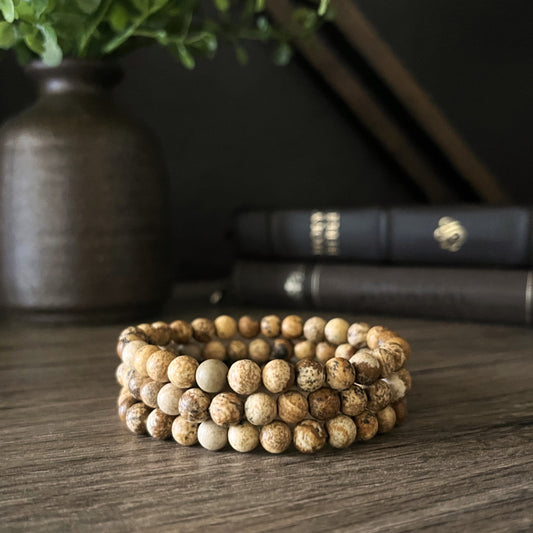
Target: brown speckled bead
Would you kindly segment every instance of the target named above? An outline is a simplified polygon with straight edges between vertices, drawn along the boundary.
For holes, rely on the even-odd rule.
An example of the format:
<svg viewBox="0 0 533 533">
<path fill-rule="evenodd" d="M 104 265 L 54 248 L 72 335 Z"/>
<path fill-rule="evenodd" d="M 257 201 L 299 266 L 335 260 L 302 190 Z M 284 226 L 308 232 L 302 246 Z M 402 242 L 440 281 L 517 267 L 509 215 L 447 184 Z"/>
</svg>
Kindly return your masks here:
<svg viewBox="0 0 533 533">
<path fill-rule="evenodd" d="M 154 343 L 154 329 L 151 324 L 146 323 L 142 323 L 137 326 L 138 329 L 142 330 L 145 335 L 146 339 L 147 342 Z"/>
<path fill-rule="evenodd" d="M 154 343 L 160 346 L 164 346 L 168 344 L 171 340 L 172 335 L 172 331 L 169 325 L 165 322 L 161 321 L 158 321 L 151 324 L 153 329 L 152 338 Z"/>
<path fill-rule="evenodd" d="M 164 382 L 169 382 L 167 372 L 170 364 L 175 358 L 174 354 L 165 350 L 160 350 L 150 355 L 146 363 L 146 371 L 149 377 L 155 381 Z"/>
<path fill-rule="evenodd" d="M 322 424 L 314 420 L 307 419 L 301 422 L 293 429 L 293 442 L 296 449 L 302 453 L 315 453 L 323 448 L 327 440 L 327 435 Z"/>
<path fill-rule="evenodd" d="M 355 440 L 357 435 L 357 428 L 355 422 L 348 416 L 340 414 L 326 422 L 326 427 L 329 437 L 328 442 L 332 447 L 340 449 L 349 447 Z"/>
<path fill-rule="evenodd" d="M 348 416 L 356 416 L 365 411 L 367 403 L 367 397 L 364 388 L 354 384 L 354 387 L 340 392 L 341 408 L 342 413 Z"/>
<path fill-rule="evenodd" d="M 211 418 L 217 425 L 225 427 L 239 423 L 243 414 L 243 403 L 237 394 L 230 392 L 223 392 L 214 396 L 209 407 L 209 413 Z"/>
<path fill-rule="evenodd" d="M 274 340 L 271 354 L 273 358 L 278 359 L 288 359 L 292 356 L 294 348 L 292 342 L 288 339 L 282 338 L 278 338 Z"/>
<path fill-rule="evenodd" d="M 402 349 L 404 353 L 406 360 L 406 361 L 410 359 L 411 353 L 411 349 L 410 345 L 406 340 L 396 335 L 387 338 L 386 342 L 392 344 L 398 344 Z"/>
<path fill-rule="evenodd" d="M 279 393 L 284 391 L 291 387 L 294 383 L 295 374 L 293 365 L 282 359 L 276 359 L 269 362 L 263 367 L 262 374 L 262 381 L 266 389 L 273 393 Z"/>
<path fill-rule="evenodd" d="M 196 318 L 191 322 L 192 330 L 193 337 L 200 342 L 208 342 L 212 340 L 216 332 L 214 323 L 210 320 L 206 318 Z"/>
<path fill-rule="evenodd" d="M 186 355 L 182 355 L 177 357 L 169 364 L 167 372 L 169 381 L 178 388 L 186 389 L 195 386 L 195 379 L 196 371 L 199 365 L 199 363 L 193 358 Z"/>
<path fill-rule="evenodd" d="M 294 339 L 301 337 L 303 332 L 303 322 L 301 317 L 297 315 L 288 315 L 282 320 L 281 327 L 281 333 L 285 338 Z"/>
<path fill-rule="evenodd" d="M 321 388 L 325 382 L 325 373 L 324 366 L 320 362 L 312 360 L 302 360 L 297 363 L 295 367 L 295 378 L 298 388 L 305 392 L 312 392 Z"/>
<path fill-rule="evenodd" d="M 324 330 L 326 323 L 326 321 L 320 317 L 315 316 L 308 319 L 304 324 L 303 329 L 303 333 L 306 339 L 316 344 L 317 343 L 324 341 Z"/>
<path fill-rule="evenodd" d="M 272 338 L 276 337 L 280 334 L 281 330 L 281 322 L 280 318 L 276 315 L 269 315 L 261 318 L 260 328 L 261 332 L 265 337 Z"/>
<path fill-rule="evenodd" d="M 248 339 L 257 336 L 260 330 L 260 326 L 258 321 L 253 319 L 250 316 L 246 315 L 240 318 L 238 322 L 238 330 L 241 336 Z"/>
<path fill-rule="evenodd" d="M 126 425 L 131 432 L 138 434 L 146 434 L 146 421 L 151 409 L 143 404 L 144 403 L 139 402 L 132 405 L 127 409 L 126 414 Z"/>
<path fill-rule="evenodd" d="M 372 350 L 364 348 L 355 353 L 350 359 L 356 373 L 356 382 L 363 385 L 369 385 L 375 382 L 379 377 L 381 373 L 381 366 L 379 361 L 374 356 Z"/>
<path fill-rule="evenodd" d="M 157 400 L 159 392 L 164 385 L 162 383 L 154 381 L 148 378 L 146 378 L 140 390 L 140 397 L 143 402 L 148 406 L 152 408 L 157 408 Z"/>
<path fill-rule="evenodd" d="M 251 424 L 258 426 L 266 425 L 273 421 L 277 413 L 277 408 L 275 399 L 269 394 L 261 392 L 257 392 L 249 396 L 245 401 L 244 410 L 246 418 Z"/>
<path fill-rule="evenodd" d="M 343 344 L 338 345 L 335 350 L 335 357 L 340 357 L 344 359 L 348 360 L 354 355 L 356 351 L 354 347 L 351 345 L 347 343 L 343 343 Z"/>
<path fill-rule="evenodd" d="M 142 347 L 147 345 L 147 343 L 141 340 L 135 340 L 127 343 L 124 347 L 122 351 L 122 359 L 125 364 L 130 367 L 134 368 L 134 362 L 136 351 Z"/>
<path fill-rule="evenodd" d="M 157 407 L 167 414 L 172 416 L 176 416 L 180 413 L 179 408 L 179 402 L 181 397 L 183 393 L 183 390 L 176 387 L 170 383 L 166 383 L 160 390 L 157 397 Z"/>
<path fill-rule="evenodd" d="M 326 376 L 326 382 L 332 389 L 340 391 L 347 389 L 353 386 L 355 378 L 355 371 L 351 363 L 346 359 L 339 357 L 334 357 L 326 362 L 325 366 Z"/>
<path fill-rule="evenodd" d="M 231 361 L 235 361 L 247 358 L 248 348 L 246 344 L 242 341 L 238 340 L 232 340 L 229 344 L 227 350 L 228 355 Z"/>
<path fill-rule="evenodd" d="M 389 378 L 385 378 L 384 381 L 389 385 L 391 392 L 391 403 L 396 402 L 406 396 L 407 390 L 405 384 L 399 377 L 396 373 L 390 376 Z"/>
<path fill-rule="evenodd" d="M 368 330 L 366 340 L 368 348 L 372 349 L 372 350 L 378 347 L 380 340 L 382 341 L 395 335 L 391 330 L 383 326 L 378 325 L 372 327 Z"/>
<path fill-rule="evenodd" d="M 324 334 L 327 341 L 333 344 L 338 345 L 347 342 L 347 332 L 349 327 L 349 323 L 345 320 L 341 318 L 333 318 L 327 322 L 324 330 Z"/>
<path fill-rule="evenodd" d="M 312 341 L 307 340 L 302 341 L 298 342 L 294 345 L 294 353 L 295 357 L 299 360 L 307 359 L 311 359 L 315 358 L 316 346 Z"/>
<path fill-rule="evenodd" d="M 259 442 L 259 430 L 253 425 L 246 421 L 245 421 L 237 425 L 233 425 L 228 428 L 228 441 L 231 447 L 235 450 L 242 453 L 250 452 L 258 446 Z"/>
<path fill-rule="evenodd" d="M 209 415 L 209 407 L 211 400 L 210 396 L 199 388 L 192 388 L 183 392 L 179 401 L 179 414 L 190 422 L 198 423 L 208 419 Z"/>
<path fill-rule="evenodd" d="M 301 393 L 297 391 L 289 391 L 280 395 L 277 400 L 279 418 L 283 421 L 290 424 L 298 423 L 306 417 L 308 413 L 308 405 L 307 398 Z"/>
<path fill-rule="evenodd" d="M 222 391 L 226 387 L 228 368 L 222 361 L 212 359 L 201 362 L 196 371 L 196 382 L 201 389 L 208 393 L 217 393 Z"/>
<path fill-rule="evenodd" d="M 227 429 L 224 427 L 216 425 L 212 420 L 206 420 L 199 425 L 197 434 L 200 445 L 204 448 L 211 451 L 219 451 L 227 445 Z"/>
<path fill-rule="evenodd" d="M 130 379 L 128 383 L 128 388 L 131 394 L 137 401 L 141 401 L 140 390 L 147 378 L 140 375 L 136 372 Z"/>
<path fill-rule="evenodd" d="M 118 410 L 118 415 L 120 419 L 124 422 L 126 419 L 127 410 L 134 404 L 138 402 L 137 401 L 133 396 L 130 395 L 124 399 L 123 400 L 119 405 Z"/>
<path fill-rule="evenodd" d="M 147 376 L 146 364 L 150 356 L 161 349 L 157 346 L 146 344 L 138 349 L 135 353 L 134 358 L 134 368 L 140 375 Z"/>
<path fill-rule="evenodd" d="M 122 330 L 119 335 L 117 339 L 121 340 L 129 335 L 135 336 L 142 340 L 146 341 L 147 340 L 144 331 L 136 326 L 129 326 Z"/>
<path fill-rule="evenodd" d="M 316 358 L 319 362 L 324 363 L 335 356 L 336 346 L 328 342 L 324 341 L 325 342 L 319 342 L 316 347 Z"/>
<path fill-rule="evenodd" d="M 215 319 L 214 323 L 217 336 L 221 339 L 230 339 L 234 337 L 237 333 L 237 324 L 234 318 L 227 315 L 220 315 Z"/>
<path fill-rule="evenodd" d="M 324 387 L 309 394 L 308 399 L 310 415 L 320 420 L 326 420 L 335 417 L 340 409 L 340 399 L 337 392 L 329 388 Z"/>
<path fill-rule="evenodd" d="M 155 408 L 147 417 L 146 424 L 147 432 L 154 438 L 161 440 L 165 440 L 170 438 L 173 419 L 174 418 Z"/>
<path fill-rule="evenodd" d="M 266 340 L 258 338 L 251 341 L 248 347 L 249 358 L 255 362 L 260 365 L 267 363 L 270 357 L 271 347 Z"/>
<path fill-rule="evenodd" d="M 205 344 L 202 351 L 202 355 L 204 359 L 214 359 L 222 361 L 226 359 L 226 348 L 222 342 L 214 340 Z"/>
<path fill-rule="evenodd" d="M 397 376 L 402 380 L 405 385 L 406 389 L 406 393 L 407 393 L 411 390 L 412 384 L 412 380 L 410 372 L 407 369 L 403 368 L 397 372 Z"/>
<path fill-rule="evenodd" d="M 185 321 L 181 320 L 177 320 L 170 323 L 171 333 L 171 337 L 173 341 L 179 344 L 185 344 L 189 343 L 192 337 L 192 328 L 191 324 Z"/>
<path fill-rule="evenodd" d="M 396 418 L 396 425 L 401 425 L 406 418 L 408 413 L 407 406 L 407 402 L 405 398 L 402 399 L 390 405 L 395 410 Z"/>
<path fill-rule="evenodd" d="M 378 433 L 382 434 L 390 432 L 394 427 L 396 423 L 396 414 L 394 408 L 389 405 L 380 411 L 376 412 L 376 417 L 378 421 Z"/>
<path fill-rule="evenodd" d="M 372 439 L 376 434 L 378 430 L 378 423 L 377 419 L 375 415 L 367 411 L 353 418 L 356 425 L 357 429 L 357 440 L 362 441 L 366 441 Z"/>
<path fill-rule="evenodd" d="M 262 427 L 260 433 L 260 442 L 263 448 L 268 452 L 276 454 L 284 452 L 290 445 L 292 440 L 292 434 L 290 428 L 283 421 L 275 421 Z"/>
<path fill-rule="evenodd" d="M 228 383 L 232 390 L 238 394 L 249 395 L 256 391 L 259 387 L 261 383 L 261 369 L 256 363 L 248 359 L 243 359 L 233 363 L 229 369 L 227 377 Z"/>
<path fill-rule="evenodd" d="M 366 391 L 368 399 L 367 406 L 367 410 L 375 413 L 385 408 L 391 402 L 391 390 L 388 384 L 384 380 L 380 379 L 367 387 Z"/>
<path fill-rule="evenodd" d="M 372 355 L 379 361 L 381 370 L 381 377 L 388 377 L 401 368 L 405 362 L 405 356 L 401 347 L 397 344 L 381 343 L 379 347 L 373 350 Z"/>
<path fill-rule="evenodd" d="M 348 329 L 347 334 L 347 342 L 351 345 L 357 350 L 361 348 L 366 346 L 367 333 L 370 327 L 367 323 L 352 323 Z"/>
<path fill-rule="evenodd" d="M 184 418 L 178 415 L 174 420 L 172 424 L 172 435 L 175 441 L 179 444 L 185 446 L 192 446 L 198 442 L 197 433 L 198 428 L 198 424 L 189 422 Z"/>
<path fill-rule="evenodd" d="M 119 357 L 123 360 L 123 353 L 125 346 L 131 342 L 136 341 L 145 341 L 145 336 L 140 336 L 133 334 L 128 334 L 118 340 L 116 348 L 116 352 Z"/>
</svg>

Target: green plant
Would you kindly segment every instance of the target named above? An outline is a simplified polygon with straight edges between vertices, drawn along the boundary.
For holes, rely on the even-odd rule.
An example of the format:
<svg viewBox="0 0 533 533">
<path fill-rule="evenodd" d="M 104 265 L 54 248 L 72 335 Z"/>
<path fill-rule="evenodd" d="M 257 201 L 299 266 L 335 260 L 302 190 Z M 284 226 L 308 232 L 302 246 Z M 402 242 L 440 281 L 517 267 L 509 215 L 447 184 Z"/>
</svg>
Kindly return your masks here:
<svg viewBox="0 0 533 533">
<path fill-rule="evenodd" d="M 289 39 L 296 34 L 305 35 L 313 32 L 327 14 L 328 0 L 318 0 L 318 5 L 296 8 L 293 27 L 282 29 L 271 23 L 265 13 L 267 0 L 0 0 L 0 49 L 14 49 L 21 64 L 38 57 L 51 66 L 59 64 L 63 57 L 98 58 L 154 42 L 164 46 L 187 68 L 193 68 L 197 57 L 213 57 L 220 41 L 234 45 L 238 61 L 246 63 L 247 53 L 241 42 L 248 40 L 273 41 L 277 43 L 273 59 L 282 65 L 290 59 Z"/>
</svg>

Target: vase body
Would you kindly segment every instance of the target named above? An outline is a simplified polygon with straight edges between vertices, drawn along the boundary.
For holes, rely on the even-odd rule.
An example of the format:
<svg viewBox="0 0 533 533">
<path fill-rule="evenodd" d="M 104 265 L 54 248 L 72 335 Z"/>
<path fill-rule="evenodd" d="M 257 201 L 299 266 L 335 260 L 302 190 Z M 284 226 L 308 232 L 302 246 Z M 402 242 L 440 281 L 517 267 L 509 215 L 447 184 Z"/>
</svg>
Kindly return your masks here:
<svg viewBox="0 0 533 533">
<path fill-rule="evenodd" d="M 28 73 L 37 83 L 39 96 L 34 105 L 4 125 L 0 132 L 0 269 L 2 303 L 5 308 L 34 318 L 75 320 L 106 319 L 120 320 L 153 312 L 168 296 L 171 277 L 168 195 L 163 161 L 157 144 L 151 134 L 118 108 L 111 100 L 109 90 L 121 77 L 117 67 L 101 62 L 67 60 L 57 67 L 47 67 L 37 62 L 28 67 Z"/>
</svg>

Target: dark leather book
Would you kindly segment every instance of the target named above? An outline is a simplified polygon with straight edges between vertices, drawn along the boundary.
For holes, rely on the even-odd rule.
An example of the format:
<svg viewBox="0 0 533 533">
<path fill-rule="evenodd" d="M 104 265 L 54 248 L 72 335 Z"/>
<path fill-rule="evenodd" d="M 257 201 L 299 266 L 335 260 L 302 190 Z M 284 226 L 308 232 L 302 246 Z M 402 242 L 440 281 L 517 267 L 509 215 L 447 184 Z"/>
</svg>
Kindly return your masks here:
<svg viewBox="0 0 533 533">
<path fill-rule="evenodd" d="M 233 268 L 232 291 L 241 302 L 276 307 L 302 307 L 354 313 L 370 313 L 441 318 L 455 320 L 483 321 L 516 324 L 531 324 L 533 312 L 533 274 L 532 270 L 512 269 L 491 269 L 447 267 L 372 266 L 341 263 L 305 263 L 254 261 L 241 261 Z"/>
<path fill-rule="evenodd" d="M 246 257 L 292 259 L 337 259 L 347 261 L 434 264 L 525 266 L 533 265 L 533 209 L 518 207 L 443 207 L 376 208 L 329 211 L 291 210 L 266 212 L 254 211 L 240 213 L 235 219 L 235 233 L 239 253 Z"/>
</svg>

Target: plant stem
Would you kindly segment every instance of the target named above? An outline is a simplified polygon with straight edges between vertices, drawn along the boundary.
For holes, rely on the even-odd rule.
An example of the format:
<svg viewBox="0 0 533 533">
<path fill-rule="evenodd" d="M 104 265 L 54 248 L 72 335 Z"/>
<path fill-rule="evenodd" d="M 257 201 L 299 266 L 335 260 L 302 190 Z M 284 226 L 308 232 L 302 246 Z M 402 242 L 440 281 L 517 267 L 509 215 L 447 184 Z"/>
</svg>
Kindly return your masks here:
<svg viewBox="0 0 533 533">
<path fill-rule="evenodd" d="M 87 30 L 82 36 L 78 50 L 78 57 L 85 57 L 87 47 L 89 42 L 91 38 L 109 10 L 112 0 L 105 0 L 99 10 L 98 14 L 89 26 Z"/>
</svg>

